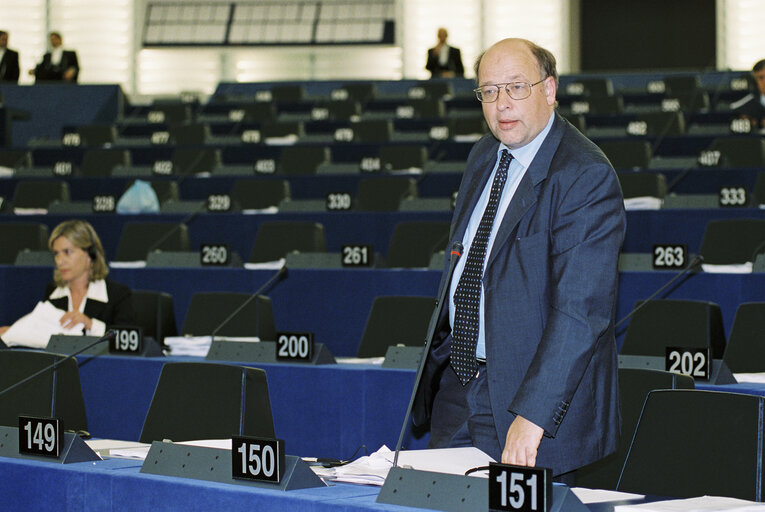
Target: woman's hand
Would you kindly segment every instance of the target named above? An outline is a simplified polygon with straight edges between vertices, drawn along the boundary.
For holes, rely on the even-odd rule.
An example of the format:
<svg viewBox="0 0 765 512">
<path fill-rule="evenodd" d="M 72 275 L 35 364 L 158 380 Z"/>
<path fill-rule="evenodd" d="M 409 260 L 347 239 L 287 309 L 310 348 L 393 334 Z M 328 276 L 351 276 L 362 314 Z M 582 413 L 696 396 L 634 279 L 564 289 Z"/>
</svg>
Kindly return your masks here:
<svg viewBox="0 0 765 512">
<path fill-rule="evenodd" d="M 78 324 L 83 324 L 86 330 L 90 330 L 92 326 L 92 320 L 88 317 L 82 313 L 78 311 L 71 311 L 66 313 L 62 316 L 60 320 L 60 324 L 65 328 L 71 328 Z"/>
</svg>

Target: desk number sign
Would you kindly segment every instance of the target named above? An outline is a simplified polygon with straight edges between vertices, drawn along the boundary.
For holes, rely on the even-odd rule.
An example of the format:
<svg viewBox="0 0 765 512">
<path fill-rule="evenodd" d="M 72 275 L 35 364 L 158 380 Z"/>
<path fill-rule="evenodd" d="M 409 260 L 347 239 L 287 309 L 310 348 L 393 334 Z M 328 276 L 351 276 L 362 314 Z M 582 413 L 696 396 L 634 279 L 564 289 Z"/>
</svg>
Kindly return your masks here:
<svg viewBox="0 0 765 512">
<path fill-rule="evenodd" d="M 109 351 L 113 353 L 129 355 L 141 354 L 143 347 L 143 339 L 141 327 L 129 326 L 113 326 L 109 328 L 114 330 L 116 334 L 115 338 L 110 342 Z"/>
<path fill-rule="evenodd" d="M 27 416 L 19 416 L 19 453 L 57 458 L 60 456 L 63 443 L 63 431 L 59 419 Z"/>
<path fill-rule="evenodd" d="M 232 478 L 250 480 L 280 484 L 284 471 L 284 441 L 279 439 L 244 437 L 232 437 Z"/>
<path fill-rule="evenodd" d="M 690 376 L 696 379 L 708 380 L 710 377 L 710 351 L 708 347 L 697 348 L 677 347 L 666 347 L 665 370 L 671 372 Z"/>
<path fill-rule="evenodd" d="M 552 492 L 552 471 L 548 468 L 518 466 L 496 463 L 489 463 L 489 510 L 494 511 L 548 512 L 551 506 Z"/>
<path fill-rule="evenodd" d="M 297 332 L 283 332 L 276 334 L 276 356 L 277 360 L 307 361 L 311 361 L 314 350 L 314 336 L 312 332 L 307 332 L 303 333 Z"/>
</svg>

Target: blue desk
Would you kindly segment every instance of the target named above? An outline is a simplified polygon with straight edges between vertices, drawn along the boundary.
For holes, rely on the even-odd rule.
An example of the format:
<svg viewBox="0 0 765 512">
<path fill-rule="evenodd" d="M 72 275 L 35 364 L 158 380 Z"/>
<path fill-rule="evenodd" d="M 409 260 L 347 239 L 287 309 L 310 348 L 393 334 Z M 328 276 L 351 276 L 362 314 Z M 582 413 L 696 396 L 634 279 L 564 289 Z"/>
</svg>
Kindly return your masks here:
<svg viewBox="0 0 765 512">
<path fill-rule="evenodd" d="M 350 457 L 363 444 L 371 454 L 384 444 L 393 449 L 396 445 L 416 374 L 413 370 L 384 369 L 368 365 L 340 365 L 310 366 L 294 364 L 246 364 L 266 371 L 276 436 L 285 440 L 287 453 L 343 459 Z M 138 440 L 164 361 L 202 361 L 202 359 L 185 357 L 145 358 L 103 356 L 99 357 L 80 357 L 80 374 L 87 415 L 89 432 L 96 437 L 132 440 Z M 404 446 L 413 449 L 426 448 L 428 436 L 415 433 L 410 429 L 405 437 Z"/>
</svg>

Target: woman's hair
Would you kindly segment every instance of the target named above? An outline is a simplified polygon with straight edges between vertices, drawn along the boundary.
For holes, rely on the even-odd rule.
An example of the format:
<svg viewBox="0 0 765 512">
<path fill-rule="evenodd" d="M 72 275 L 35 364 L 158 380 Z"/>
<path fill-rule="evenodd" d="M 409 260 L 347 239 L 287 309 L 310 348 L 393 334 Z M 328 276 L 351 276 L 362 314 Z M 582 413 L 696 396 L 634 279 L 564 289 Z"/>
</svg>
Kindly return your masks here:
<svg viewBox="0 0 765 512">
<path fill-rule="evenodd" d="M 53 244 L 56 239 L 63 236 L 69 240 L 75 246 L 87 252 L 91 260 L 91 265 L 89 275 L 89 281 L 94 281 L 104 279 L 107 275 L 109 271 L 108 266 L 105 259 L 104 252 L 100 239 L 91 224 L 83 220 L 69 220 L 61 223 L 54 228 L 48 240 L 48 248 L 53 251 Z M 63 281 L 58 270 L 54 269 L 54 280 L 58 286 L 65 286 L 67 283 Z"/>
</svg>

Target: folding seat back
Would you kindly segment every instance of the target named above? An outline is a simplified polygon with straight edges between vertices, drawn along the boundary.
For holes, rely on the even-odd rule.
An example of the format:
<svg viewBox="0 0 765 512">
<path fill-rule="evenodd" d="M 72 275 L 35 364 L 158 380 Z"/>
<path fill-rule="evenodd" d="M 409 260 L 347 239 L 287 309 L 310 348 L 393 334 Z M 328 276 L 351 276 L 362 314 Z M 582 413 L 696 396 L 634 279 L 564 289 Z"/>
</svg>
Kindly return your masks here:
<svg viewBox="0 0 765 512">
<path fill-rule="evenodd" d="M 246 179 L 235 180 L 231 193 L 231 197 L 233 201 L 237 203 L 242 210 L 255 210 L 278 206 L 280 202 L 291 197 L 290 186 L 289 182 L 285 180 Z"/>
<path fill-rule="evenodd" d="M 246 293 L 224 292 L 197 292 L 192 297 L 182 329 L 181 335 L 201 336 L 210 335 L 236 337 L 258 337 L 262 340 L 271 341 L 275 340 L 275 330 L 272 304 L 270 298 L 261 295 L 253 299 L 251 295 Z M 246 301 L 247 305 L 237 312 Z"/>
<path fill-rule="evenodd" d="M 15 262 L 19 252 L 24 250 L 37 251 L 47 251 L 47 245 L 49 234 L 48 228 L 45 224 L 28 222 L 8 222 L 6 223 L 0 223 L 0 254 L 0 264 L 11 265 Z"/>
<path fill-rule="evenodd" d="M 362 358 L 385 356 L 388 347 L 400 344 L 408 346 L 424 346 L 428 325 L 435 306 L 435 299 L 430 297 L 402 296 L 383 296 L 375 298 L 367 320 L 361 342 L 356 356 Z"/>
<path fill-rule="evenodd" d="M 140 441 L 146 443 L 168 439 L 175 441 L 185 441 L 199 439 L 225 439 L 234 436 L 274 437 L 274 429 L 267 383 L 265 372 L 260 369 L 204 362 L 172 362 L 164 365 L 141 432 Z"/>
<path fill-rule="evenodd" d="M 362 178 L 359 183 L 358 191 L 356 197 L 356 209 L 362 211 L 397 211 L 402 200 L 412 197 L 417 197 L 417 184 L 414 178 L 394 176 L 387 176 L 385 177 L 374 177 Z"/>
<path fill-rule="evenodd" d="M 318 223 L 307 221 L 274 221 L 270 222 L 262 222 L 259 226 L 249 259 L 249 263 L 260 263 L 276 261 L 286 257 L 287 253 L 295 251 L 302 252 L 326 252 L 326 240 L 323 226 Z"/>
<path fill-rule="evenodd" d="M 156 250 L 169 251 L 189 251 L 189 237 L 187 225 L 170 222 L 129 222 L 124 224 L 117 250 L 115 261 L 145 261 L 149 252 Z"/>
<path fill-rule="evenodd" d="M 449 230 L 449 222 L 427 221 L 410 221 L 398 223 L 395 227 L 393 235 L 387 252 L 386 263 L 387 268 L 420 268 L 429 267 L 433 254 L 444 250 L 448 242 Z"/>
</svg>

